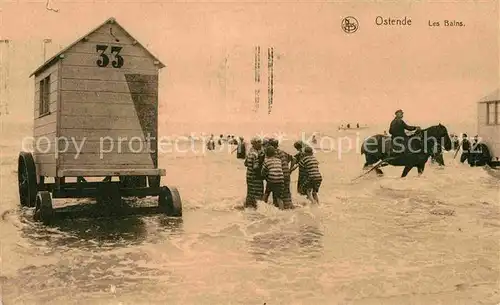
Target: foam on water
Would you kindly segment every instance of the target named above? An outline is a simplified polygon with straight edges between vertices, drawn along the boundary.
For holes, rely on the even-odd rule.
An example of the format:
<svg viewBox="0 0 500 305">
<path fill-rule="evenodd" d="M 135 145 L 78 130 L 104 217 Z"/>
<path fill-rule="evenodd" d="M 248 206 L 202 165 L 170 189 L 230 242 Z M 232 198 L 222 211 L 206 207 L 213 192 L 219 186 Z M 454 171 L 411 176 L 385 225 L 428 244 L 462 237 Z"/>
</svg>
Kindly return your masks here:
<svg viewBox="0 0 500 305">
<path fill-rule="evenodd" d="M 296 193 L 296 171 L 292 177 L 292 192 L 297 209 L 282 211 L 271 205 L 260 204 L 256 210 L 241 209 L 245 195 L 245 171 L 242 161 L 224 151 L 202 153 L 173 153 L 162 156 L 160 166 L 166 168 L 168 175 L 162 182 L 179 186 L 184 205 L 184 216 L 182 220 L 168 218 L 161 215 L 63 219 L 48 228 L 30 220 L 32 211 L 18 208 L 15 157 L 1 166 L 2 196 L 0 231 L 2 265 L 0 277 L 5 304 L 166 304 L 348 304 L 464 304 L 482 302 L 489 304 L 500 301 L 497 283 L 499 279 L 499 182 L 480 168 L 471 168 L 454 160 L 451 153 L 445 155 L 445 169 L 429 164 L 420 178 L 414 169 L 406 179 L 399 178 L 402 168 L 384 167 L 385 176 L 368 175 L 352 182 L 362 172 L 363 156 L 356 152 L 346 153 L 340 160 L 336 153 L 317 151 L 324 179 L 320 193 L 321 206 L 312 206 Z M 288 152 L 293 153 L 291 141 L 283 144 Z M 154 203 L 154 199 L 141 199 L 134 203 Z"/>
</svg>

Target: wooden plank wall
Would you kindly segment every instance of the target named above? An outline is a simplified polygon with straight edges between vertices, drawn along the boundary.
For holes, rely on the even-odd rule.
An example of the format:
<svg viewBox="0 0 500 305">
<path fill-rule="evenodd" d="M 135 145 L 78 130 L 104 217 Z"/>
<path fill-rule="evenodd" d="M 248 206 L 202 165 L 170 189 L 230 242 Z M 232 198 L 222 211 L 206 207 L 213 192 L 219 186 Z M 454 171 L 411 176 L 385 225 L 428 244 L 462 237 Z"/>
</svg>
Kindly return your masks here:
<svg viewBox="0 0 500 305">
<path fill-rule="evenodd" d="M 79 43 L 66 52 L 62 61 L 60 92 L 61 96 L 60 135 L 84 145 L 79 156 L 72 143 L 67 151 L 59 155 L 59 169 L 123 169 L 138 168 L 142 169 L 155 167 L 150 153 L 146 147 L 150 147 L 140 123 L 132 95 L 143 104 L 155 105 L 157 110 L 158 69 L 151 56 L 115 25 L 107 25 L 88 36 L 87 40 Z M 137 80 L 145 90 L 129 89 L 125 74 L 138 74 L 151 76 L 148 81 Z M 110 61 L 108 67 L 99 67 L 96 62 L 100 58 L 96 48 L 96 44 L 107 45 L 108 49 L 104 53 L 109 56 Z M 124 60 L 122 68 L 114 68 L 111 62 L 115 59 L 110 52 L 111 46 L 122 46 L 120 54 Z M 113 151 L 100 154 L 101 139 L 103 139 L 102 148 Z M 113 28 L 113 37 L 109 33 L 109 27 Z M 122 143 L 118 144 L 118 138 L 122 138 Z M 120 41 L 116 42 L 114 37 L 117 37 Z"/>
<path fill-rule="evenodd" d="M 500 157 L 500 125 L 487 125 L 487 113 L 488 115 L 487 107 L 487 103 L 478 103 L 478 136 L 482 138 L 482 139 L 488 146 L 493 157 Z"/>
<path fill-rule="evenodd" d="M 55 146 L 57 126 L 57 118 L 58 114 L 57 103 L 59 83 L 59 63 L 56 63 L 35 77 L 34 110 L 34 136 L 35 140 L 34 151 L 34 157 L 38 175 L 42 176 L 55 177 L 56 175 L 56 163 Z M 40 81 L 50 75 L 50 82 L 51 80 L 49 99 L 50 99 L 49 110 L 49 114 L 42 116 L 41 117 L 39 112 L 40 94 Z"/>
</svg>

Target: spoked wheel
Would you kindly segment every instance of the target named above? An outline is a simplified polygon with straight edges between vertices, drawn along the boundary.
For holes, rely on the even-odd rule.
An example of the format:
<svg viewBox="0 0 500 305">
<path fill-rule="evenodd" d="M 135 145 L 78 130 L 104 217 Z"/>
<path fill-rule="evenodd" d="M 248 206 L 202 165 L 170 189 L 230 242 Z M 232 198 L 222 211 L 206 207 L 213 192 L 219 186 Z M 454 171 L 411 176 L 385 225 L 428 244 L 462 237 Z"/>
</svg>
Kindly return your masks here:
<svg viewBox="0 0 500 305">
<path fill-rule="evenodd" d="M 41 191 L 37 193 L 36 202 L 36 207 L 34 217 L 35 221 L 40 221 L 44 224 L 47 225 L 51 223 L 54 217 L 54 214 L 52 202 L 52 198 L 50 193 L 46 191 Z"/>
<path fill-rule="evenodd" d="M 159 209 L 163 212 L 168 216 L 177 217 L 182 217 L 182 204 L 180 195 L 176 187 L 169 187 L 163 186 L 165 187 L 161 187 L 159 198 Z"/>
<path fill-rule="evenodd" d="M 20 201 L 21 206 L 34 207 L 36 201 L 37 191 L 36 168 L 32 154 L 28 152 L 20 152 L 18 160 L 18 181 Z"/>
</svg>

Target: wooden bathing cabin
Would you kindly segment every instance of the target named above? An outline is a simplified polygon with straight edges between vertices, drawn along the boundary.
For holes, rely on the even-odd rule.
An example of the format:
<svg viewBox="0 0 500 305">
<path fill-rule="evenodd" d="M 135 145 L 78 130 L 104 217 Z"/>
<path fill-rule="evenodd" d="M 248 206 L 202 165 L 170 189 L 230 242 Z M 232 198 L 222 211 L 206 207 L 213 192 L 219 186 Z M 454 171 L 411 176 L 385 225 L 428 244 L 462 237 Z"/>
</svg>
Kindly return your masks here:
<svg viewBox="0 0 500 305">
<path fill-rule="evenodd" d="M 496 167 L 500 166 L 500 89 L 498 89 L 480 100 L 477 105 L 478 113 L 477 121 L 478 135 L 481 139 L 482 142 L 486 144 L 492 157 L 491 164 L 492 166 Z"/>
<path fill-rule="evenodd" d="M 177 191 L 173 188 L 160 187 L 160 177 L 165 175 L 165 169 L 158 169 L 158 88 L 159 70 L 165 66 L 117 22 L 113 17 L 100 25 L 49 59 L 32 73 L 35 83 L 34 106 L 34 127 L 35 149 L 33 154 L 22 152 L 19 159 L 21 204 L 32 206 L 42 204 L 33 198 L 33 192 L 42 191 L 50 192 L 53 197 L 82 197 L 102 195 L 99 187 L 104 184 L 113 189 L 114 197 L 131 196 L 165 195 L 171 201 Z M 91 177 L 104 177 L 103 182 L 98 186 L 86 181 Z M 29 182 L 28 191 L 21 189 L 21 180 Z M 67 182 L 72 176 L 77 185 Z M 119 183 L 111 183 L 114 177 L 118 177 Z M 48 183 L 47 178 L 54 178 L 54 184 Z"/>
</svg>

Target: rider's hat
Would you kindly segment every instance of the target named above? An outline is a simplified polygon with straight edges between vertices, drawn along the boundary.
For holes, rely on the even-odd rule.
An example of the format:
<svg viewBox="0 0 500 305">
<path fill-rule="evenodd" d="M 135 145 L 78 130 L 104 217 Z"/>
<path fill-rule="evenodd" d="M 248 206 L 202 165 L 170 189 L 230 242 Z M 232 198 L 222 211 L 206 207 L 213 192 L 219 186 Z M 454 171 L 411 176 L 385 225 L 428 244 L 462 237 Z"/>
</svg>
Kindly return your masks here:
<svg viewBox="0 0 500 305">
<path fill-rule="evenodd" d="M 400 109 L 399 109 L 394 113 L 397 115 L 399 113 L 403 114 L 403 111 Z"/>
</svg>

